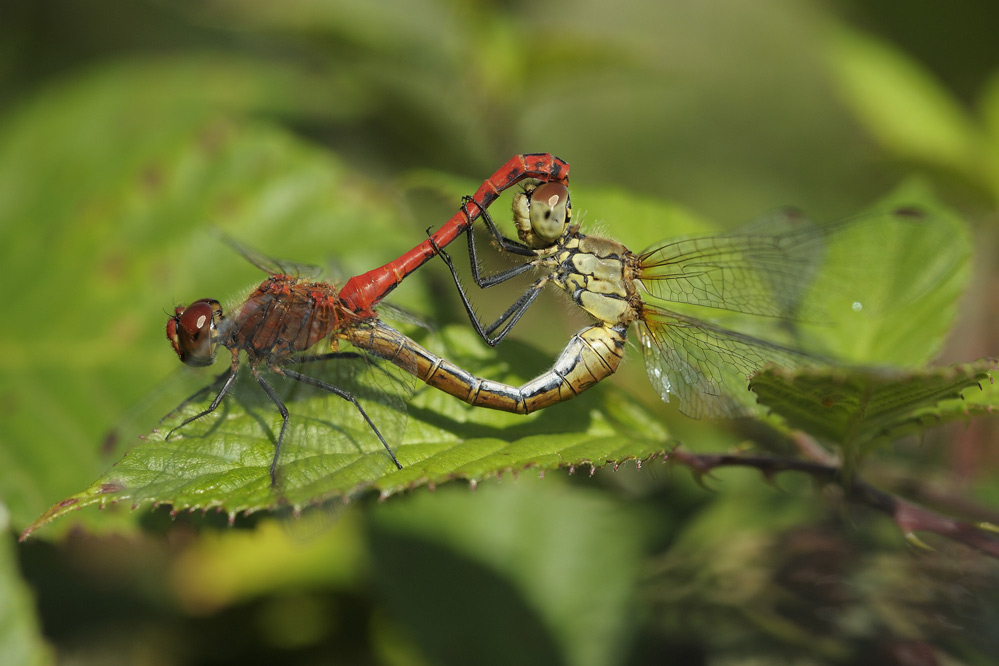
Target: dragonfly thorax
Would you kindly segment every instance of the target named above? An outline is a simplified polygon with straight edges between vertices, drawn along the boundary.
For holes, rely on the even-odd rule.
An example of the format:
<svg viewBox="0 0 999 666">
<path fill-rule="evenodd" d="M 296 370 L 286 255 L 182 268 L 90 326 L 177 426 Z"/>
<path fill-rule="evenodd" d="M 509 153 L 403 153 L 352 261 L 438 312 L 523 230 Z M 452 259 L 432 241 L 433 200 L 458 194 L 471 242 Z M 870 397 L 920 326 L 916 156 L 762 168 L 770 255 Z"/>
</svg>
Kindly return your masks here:
<svg viewBox="0 0 999 666">
<path fill-rule="evenodd" d="M 303 281 L 293 276 L 277 274 L 265 281 L 247 298 L 234 318 L 230 340 L 224 343 L 234 349 L 244 349 L 251 359 L 268 359 L 272 362 L 292 354 L 308 350 L 322 340 L 330 337 L 341 325 L 337 288 L 328 283 Z"/>
<path fill-rule="evenodd" d="M 640 301 L 634 286 L 634 255 L 623 245 L 610 239 L 587 236 L 572 228 L 559 243 L 559 249 L 551 259 L 557 266 L 553 281 L 568 292 L 575 302 L 600 321 L 610 325 L 628 324 L 635 320 Z"/>
</svg>

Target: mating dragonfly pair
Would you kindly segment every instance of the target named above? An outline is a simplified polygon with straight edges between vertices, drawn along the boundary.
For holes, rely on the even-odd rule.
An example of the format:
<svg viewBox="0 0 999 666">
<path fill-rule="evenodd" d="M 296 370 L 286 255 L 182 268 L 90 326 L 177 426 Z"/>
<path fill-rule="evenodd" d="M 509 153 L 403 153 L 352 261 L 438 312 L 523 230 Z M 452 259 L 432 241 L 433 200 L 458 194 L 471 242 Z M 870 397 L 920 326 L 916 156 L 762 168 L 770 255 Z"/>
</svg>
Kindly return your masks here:
<svg viewBox="0 0 999 666">
<path fill-rule="evenodd" d="M 683 412 L 691 416 L 739 416 L 752 410 L 747 395 L 737 395 L 731 388 L 768 364 L 794 368 L 822 360 L 789 344 L 737 331 L 689 313 L 690 306 L 754 315 L 783 324 L 799 321 L 807 311 L 806 296 L 830 238 L 856 225 L 848 221 L 818 228 L 789 213 L 768 224 L 721 236 L 683 239 L 662 243 L 639 255 L 612 239 L 585 235 L 573 222 L 568 186 L 569 164 L 547 153 L 515 156 L 481 185 L 450 220 L 421 244 L 384 266 L 347 280 L 341 288 L 292 275 L 279 264 L 248 258 L 271 275 L 229 316 L 215 299 L 203 299 L 177 309 L 167 324 L 167 335 L 182 362 L 198 367 L 212 364 L 220 345 L 232 353 L 229 370 L 183 404 L 219 387 L 209 407 L 178 424 L 171 433 L 215 411 L 234 385 L 244 351 L 251 374 L 283 416 L 269 472 L 273 484 L 290 417 L 287 407 L 262 370 L 313 386 L 351 402 L 397 467 L 402 468 L 389 443 L 350 390 L 292 368 L 314 361 L 349 363 L 358 353 L 338 351 L 341 341 L 386 360 L 433 386 L 472 405 L 525 414 L 572 398 L 617 371 L 623 357 L 628 329 L 636 325 L 650 380 L 664 401 L 675 395 Z M 573 335 L 551 369 L 519 387 L 483 379 L 434 354 L 380 320 L 375 308 L 402 280 L 438 254 L 447 263 L 475 331 L 492 346 L 504 339 L 548 282 L 559 287 L 597 322 Z M 486 325 L 476 316 L 445 246 L 466 233 L 473 278 L 478 287 L 489 287 L 533 270 L 540 276 L 497 320 Z M 481 216 L 500 251 L 525 258 L 521 264 L 495 275 L 481 275 L 472 225 Z M 513 210 L 518 240 L 505 237 L 486 210 L 506 190 L 523 181 L 529 181 L 514 197 Z M 888 212 L 888 220 L 904 223 L 919 214 L 910 209 Z M 313 352 L 327 340 L 330 351 Z"/>
</svg>

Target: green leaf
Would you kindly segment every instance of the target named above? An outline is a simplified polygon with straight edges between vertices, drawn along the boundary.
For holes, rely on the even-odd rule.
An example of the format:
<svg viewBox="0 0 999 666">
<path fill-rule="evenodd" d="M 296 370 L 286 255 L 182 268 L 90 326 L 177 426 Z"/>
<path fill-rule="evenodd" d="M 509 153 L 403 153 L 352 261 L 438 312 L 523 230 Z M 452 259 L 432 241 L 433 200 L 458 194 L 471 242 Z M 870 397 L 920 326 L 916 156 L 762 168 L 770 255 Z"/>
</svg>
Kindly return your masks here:
<svg viewBox="0 0 999 666">
<path fill-rule="evenodd" d="M 875 39 L 854 31 L 839 30 L 829 44 L 828 55 L 834 76 L 844 98 L 867 128 L 889 150 L 906 159 L 914 159 L 957 172 L 970 182 L 994 194 L 999 171 L 994 153 L 990 156 L 981 131 L 952 95 L 922 67 L 896 50 Z"/>
<path fill-rule="evenodd" d="M 54 663 L 53 655 L 42 638 L 35 612 L 35 605 L 28 588 L 20 578 L 15 551 L 10 535 L 10 516 L 5 505 L 0 502 L 0 533 L 3 537 L 0 541 L 0 651 L 6 663 L 30 666 Z"/>
<path fill-rule="evenodd" d="M 411 402 L 409 423 L 403 438 L 401 403 L 385 404 L 364 397 L 375 388 L 369 376 L 394 371 L 386 362 L 357 378 L 355 387 L 339 371 L 346 361 L 335 361 L 308 373 L 355 393 L 388 440 L 404 469 L 397 470 L 369 428 L 349 403 L 317 389 L 274 380 L 279 392 L 289 391 L 290 424 L 278 465 L 278 484 L 272 488 L 269 471 L 280 421 L 275 408 L 251 380 L 241 382 L 216 413 L 189 424 L 167 441 L 165 430 L 154 431 L 145 442 L 132 450 L 87 488 L 53 505 L 24 531 L 24 537 L 46 523 L 87 506 L 114 503 L 171 505 L 175 511 L 213 509 L 230 515 L 290 507 L 296 510 L 328 500 L 346 501 L 359 492 L 377 490 L 384 496 L 422 485 L 435 485 L 459 478 L 473 482 L 528 468 L 541 471 L 647 459 L 666 450 L 665 433 L 653 417 L 609 385 L 570 402 L 526 417 L 471 407 L 423 385 Z M 487 367 L 480 360 L 488 348 L 460 328 L 445 330 L 451 359 L 474 372 L 518 384 L 524 379 L 496 366 Z M 165 424 L 168 428 L 200 412 L 204 405 L 188 405 Z"/>
<path fill-rule="evenodd" d="M 289 589 L 324 588 L 349 588 L 363 578 L 367 557 L 361 511 L 341 511 L 332 516 L 318 512 L 304 514 L 293 522 L 279 518 L 265 518 L 256 522 L 251 530 L 201 530 L 199 537 L 172 564 L 170 575 L 177 598 L 184 607 L 200 614 L 214 613 L 222 608 Z M 266 627 L 269 632 L 279 636 L 286 627 Z"/>
<path fill-rule="evenodd" d="M 10 508 L 13 525 L 23 527 L 47 505 L 94 480 L 112 459 L 101 453 L 108 431 L 119 424 L 128 406 L 137 404 L 146 420 L 133 430 L 144 433 L 185 394 L 182 388 L 143 398 L 178 366 L 163 337 L 166 314 L 174 305 L 213 293 L 223 299 L 259 281 L 261 273 L 206 233 L 213 225 L 278 257 L 323 263 L 333 255 L 356 260 L 358 269 L 379 265 L 413 243 L 398 228 L 399 211 L 393 199 L 344 164 L 265 124 L 233 121 L 227 114 L 238 111 L 278 109 L 288 98 L 313 99 L 301 86 L 318 91 L 324 87 L 234 59 L 207 56 L 124 63 L 89 72 L 47 89 L 7 113 L 0 134 L 0 176 L 6 184 L 0 208 L 4 276 L 12 285 L 0 303 L 4 326 L 0 338 L 6 350 L 0 390 L 6 408 L 1 411 L 0 492 Z M 353 233 L 361 227 L 372 235 Z"/>
<path fill-rule="evenodd" d="M 809 322 L 801 331 L 804 348 L 850 363 L 917 367 L 931 360 L 939 351 L 957 316 L 958 303 L 970 276 L 971 239 L 966 223 L 918 183 L 908 183 L 885 196 L 829 240 L 818 276 L 805 295 Z M 900 209 L 914 214 L 895 214 Z"/>
<path fill-rule="evenodd" d="M 853 469 L 865 455 L 879 446 L 936 425 L 982 413 L 999 407 L 999 398 L 992 386 L 990 371 L 997 367 L 994 358 L 950 367 L 915 370 L 859 369 L 808 370 L 793 372 L 772 368 L 755 374 L 749 387 L 758 395 L 760 403 L 785 420 L 788 424 L 840 449 L 849 469 Z"/>
<path fill-rule="evenodd" d="M 509 487 L 508 481 L 479 488 L 474 494 L 455 486 L 430 494 L 413 495 L 405 502 L 389 503 L 377 514 L 373 526 L 373 557 L 378 571 L 407 571 L 402 578 L 376 577 L 381 595 L 434 663 L 454 663 L 444 657 L 458 653 L 487 649 L 493 663 L 626 664 L 625 646 L 634 631 L 636 585 L 647 573 L 643 564 L 648 519 L 654 519 L 633 502 L 619 500 L 591 488 L 570 488 L 563 478 L 547 478 L 540 482 L 526 475 Z M 462 583 L 442 590 L 437 573 L 444 567 Z M 496 617 L 508 617 L 519 639 L 510 642 L 510 624 L 497 631 Z M 453 631 L 442 634 L 434 626 L 451 626 Z M 438 598 L 441 603 L 425 604 L 427 598 Z"/>
</svg>

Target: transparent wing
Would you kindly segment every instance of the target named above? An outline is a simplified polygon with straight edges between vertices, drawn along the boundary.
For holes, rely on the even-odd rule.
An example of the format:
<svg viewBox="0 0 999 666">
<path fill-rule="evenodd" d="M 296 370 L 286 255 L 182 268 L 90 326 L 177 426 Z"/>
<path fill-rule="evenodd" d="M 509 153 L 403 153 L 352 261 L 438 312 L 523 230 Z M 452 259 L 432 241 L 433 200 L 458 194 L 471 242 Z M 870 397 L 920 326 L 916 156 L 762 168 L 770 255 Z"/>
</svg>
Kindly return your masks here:
<svg viewBox="0 0 999 666">
<path fill-rule="evenodd" d="M 747 377 L 769 364 L 785 367 L 796 367 L 825 362 L 821 358 L 784 346 L 730 330 L 698 319 L 652 306 L 645 306 L 643 319 L 638 324 L 639 338 L 650 380 L 662 399 L 667 402 L 676 399 L 681 412 L 694 418 L 736 417 L 750 415 L 753 411 L 755 401 L 747 389 Z"/>
<path fill-rule="evenodd" d="M 649 294 L 662 300 L 773 317 L 792 317 L 796 315 L 804 287 L 809 284 L 822 260 L 826 235 L 797 211 L 787 208 L 736 232 L 723 236 L 676 239 L 653 247 L 639 256 L 639 278 Z"/>
<path fill-rule="evenodd" d="M 380 319 L 387 319 L 395 322 L 398 324 L 403 324 L 429 331 L 435 330 L 435 326 L 431 322 L 419 315 L 411 311 L 391 303 L 383 301 L 377 305 L 377 309 Z"/>
<path fill-rule="evenodd" d="M 911 207 L 874 211 L 829 224 L 815 225 L 794 209 L 784 209 L 729 235 L 680 239 L 655 246 L 639 256 L 639 280 L 650 296 L 666 301 L 778 318 L 822 321 L 828 313 L 811 305 L 809 296 L 819 290 L 850 305 L 858 302 L 871 311 L 882 312 L 900 304 L 899 299 L 913 300 L 932 286 L 937 277 L 952 269 L 947 262 L 936 260 L 948 242 L 946 225 L 935 225 L 932 214 Z M 890 284 L 897 277 L 883 268 L 885 253 L 892 251 L 926 256 L 926 270 L 920 277 L 922 286 L 909 284 L 901 288 Z"/>
<path fill-rule="evenodd" d="M 258 268 L 272 275 L 281 274 L 310 279 L 316 278 L 322 273 L 322 269 L 318 266 L 283 260 L 279 260 L 263 254 L 258 251 L 243 244 L 221 231 L 216 230 L 215 235 L 248 261 Z"/>
</svg>

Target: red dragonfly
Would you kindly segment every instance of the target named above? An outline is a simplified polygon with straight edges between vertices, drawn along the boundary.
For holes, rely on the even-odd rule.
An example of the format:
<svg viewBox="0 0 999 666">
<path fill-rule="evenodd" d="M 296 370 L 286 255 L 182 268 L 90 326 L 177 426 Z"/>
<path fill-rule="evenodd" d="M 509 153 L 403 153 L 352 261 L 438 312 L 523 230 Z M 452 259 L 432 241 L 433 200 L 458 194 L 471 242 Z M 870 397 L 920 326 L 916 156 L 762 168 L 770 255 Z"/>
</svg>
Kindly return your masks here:
<svg viewBox="0 0 999 666">
<path fill-rule="evenodd" d="M 482 184 L 475 193 L 472 204 L 467 203 L 431 237 L 390 263 L 349 279 L 339 290 L 334 284 L 307 280 L 291 274 L 280 265 L 248 256 L 253 263 L 270 274 L 231 315 L 227 316 L 219 302 L 209 298 L 196 300 L 187 307 L 178 306 L 166 325 L 166 335 L 182 362 L 194 366 L 212 365 L 220 345 L 231 352 L 230 368 L 215 383 L 193 395 L 182 406 L 220 383 L 219 391 L 206 409 L 182 422 L 166 435 L 215 411 L 233 386 L 238 372 L 240 351 L 246 352 L 252 376 L 279 410 L 283 420 L 270 467 L 271 484 L 276 483 L 277 465 L 289 420 L 288 409 L 261 371 L 265 370 L 327 391 L 353 404 L 378 438 L 397 467 L 401 466 L 387 441 L 351 393 L 328 382 L 305 375 L 288 366 L 302 362 L 335 358 L 341 355 L 336 352 L 309 356 L 306 352 L 328 338 L 335 350 L 337 338 L 347 337 L 352 330 L 377 319 L 374 307 L 406 277 L 432 258 L 441 247 L 451 242 L 464 232 L 503 191 L 525 179 L 564 183 L 568 181 L 569 164 L 549 154 L 516 155 Z"/>
</svg>

